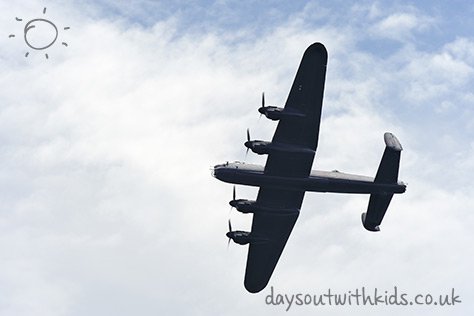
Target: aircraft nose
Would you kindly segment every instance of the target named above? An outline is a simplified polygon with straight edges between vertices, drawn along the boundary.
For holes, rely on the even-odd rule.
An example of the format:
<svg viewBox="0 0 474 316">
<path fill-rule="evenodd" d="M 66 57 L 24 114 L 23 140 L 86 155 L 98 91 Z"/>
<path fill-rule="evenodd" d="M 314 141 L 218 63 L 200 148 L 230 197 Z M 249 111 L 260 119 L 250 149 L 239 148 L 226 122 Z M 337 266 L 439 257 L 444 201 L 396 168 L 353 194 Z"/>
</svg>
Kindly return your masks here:
<svg viewBox="0 0 474 316">
<path fill-rule="evenodd" d="M 216 171 L 219 169 L 220 165 L 215 165 L 215 166 L 210 168 L 211 174 L 213 177 L 216 177 Z"/>
</svg>

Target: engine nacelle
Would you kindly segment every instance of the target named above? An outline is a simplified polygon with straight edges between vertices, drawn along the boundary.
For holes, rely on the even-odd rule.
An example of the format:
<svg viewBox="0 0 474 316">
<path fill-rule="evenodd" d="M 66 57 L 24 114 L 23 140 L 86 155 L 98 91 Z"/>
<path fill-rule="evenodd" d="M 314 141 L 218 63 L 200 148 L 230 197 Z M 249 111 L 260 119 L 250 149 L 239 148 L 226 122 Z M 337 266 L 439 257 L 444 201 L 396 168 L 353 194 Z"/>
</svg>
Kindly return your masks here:
<svg viewBox="0 0 474 316">
<path fill-rule="evenodd" d="M 255 153 L 261 155 L 270 153 L 272 149 L 271 146 L 271 142 L 264 141 L 258 140 L 254 140 L 250 141 L 247 141 L 244 143 L 245 147 L 246 147 L 251 150 Z"/>
<path fill-rule="evenodd" d="M 236 208 L 239 212 L 247 214 L 248 213 L 262 213 L 269 214 L 277 216 L 286 216 L 293 215 L 299 212 L 299 209 L 277 209 L 272 207 L 268 207 L 259 205 L 256 201 L 252 200 L 240 199 L 235 200 L 231 200 L 229 203 L 232 207 Z"/>
<path fill-rule="evenodd" d="M 254 213 L 257 211 L 258 207 L 256 207 L 256 201 L 243 199 L 238 199 L 236 200 L 232 200 L 228 203 L 240 212 L 243 213 Z"/>
<path fill-rule="evenodd" d="M 249 140 L 244 143 L 245 147 L 251 150 L 255 153 L 261 155 L 265 154 L 269 154 L 274 151 L 307 154 L 313 154 L 316 152 L 309 148 L 294 146 L 286 144 L 276 143 L 258 140 Z"/>
<path fill-rule="evenodd" d="M 267 239 L 253 236 L 250 232 L 242 231 L 230 231 L 226 233 L 226 236 L 231 239 L 236 243 L 242 245 L 248 244 L 251 243 L 261 243 L 269 241 Z"/>
<path fill-rule="evenodd" d="M 266 116 L 268 119 L 276 121 L 282 119 L 280 118 L 289 117 L 305 117 L 305 114 L 304 114 L 297 110 L 289 108 L 282 108 L 274 106 L 263 106 L 258 109 L 258 110 L 261 114 Z"/>
<path fill-rule="evenodd" d="M 250 232 L 242 231 L 231 231 L 226 233 L 226 236 L 231 239 L 236 243 L 242 245 L 244 245 L 250 243 Z"/>
</svg>

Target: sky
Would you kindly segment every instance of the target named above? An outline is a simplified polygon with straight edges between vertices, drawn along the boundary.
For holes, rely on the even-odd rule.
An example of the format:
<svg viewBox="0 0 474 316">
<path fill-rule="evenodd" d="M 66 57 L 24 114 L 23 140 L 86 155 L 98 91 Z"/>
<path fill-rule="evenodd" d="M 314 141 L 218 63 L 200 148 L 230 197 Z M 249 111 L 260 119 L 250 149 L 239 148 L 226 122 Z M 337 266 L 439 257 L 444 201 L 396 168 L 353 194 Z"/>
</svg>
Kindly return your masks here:
<svg viewBox="0 0 474 316">
<path fill-rule="evenodd" d="M 301 1 L 46 1 L 26 0 L 21 2 L 0 1 L 0 150 L 0 315 L 210 315 L 300 315 L 323 313 L 327 315 L 465 315 L 474 310 L 473 186 L 470 175 L 474 174 L 474 39 L 473 4 L 467 1 Z M 232 244 L 227 248 L 226 230 L 230 215 L 234 229 L 250 230 L 251 216 L 229 211 L 228 201 L 232 199 L 232 186 L 211 178 L 212 165 L 235 160 L 264 164 L 266 158 L 245 152 L 246 128 L 255 139 L 271 139 L 276 123 L 259 117 L 260 96 L 264 90 L 267 104 L 283 106 L 305 47 L 317 41 L 325 44 L 329 55 L 319 143 L 313 168 L 374 176 L 384 149 L 383 132 L 393 132 L 403 145 L 399 179 L 409 184 L 405 194 L 394 196 L 379 233 L 368 233 L 361 225 L 360 214 L 366 211 L 369 196 L 307 193 L 296 225 L 267 288 L 257 294 L 246 293 L 243 284 L 247 247 Z M 445 295 L 455 291 L 462 302 L 451 306 L 311 306 L 266 305 L 268 294 L 312 294 L 353 291 L 363 288 L 391 292 L 395 287 L 412 297 L 418 294 Z M 36 17 L 55 22 L 58 38 L 47 50 L 33 50 L 24 39 L 25 24 Z M 52 26 L 28 30 L 27 41 L 34 46 L 48 41 Z M 238 198 L 255 199 L 259 189 L 237 186 Z"/>
</svg>

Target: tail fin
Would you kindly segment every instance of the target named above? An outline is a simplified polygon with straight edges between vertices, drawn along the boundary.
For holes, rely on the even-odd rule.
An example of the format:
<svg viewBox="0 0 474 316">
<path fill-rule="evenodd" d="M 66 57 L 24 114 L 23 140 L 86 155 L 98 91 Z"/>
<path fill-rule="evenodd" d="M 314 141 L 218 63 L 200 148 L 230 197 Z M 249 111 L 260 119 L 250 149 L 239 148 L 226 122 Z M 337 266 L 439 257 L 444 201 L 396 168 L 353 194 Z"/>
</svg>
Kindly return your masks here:
<svg viewBox="0 0 474 316">
<path fill-rule="evenodd" d="M 386 147 L 375 178 L 374 182 L 384 184 L 397 184 L 398 179 L 400 156 L 402 150 L 402 146 L 396 137 L 390 133 L 385 133 L 384 136 Z M 364 228 L 370 231 L 380 231 L 379 226 L 381 223 L 393 196 L 393 193 L 390 192 L 386 193 L 375 193 L 371 194 L 369 201 L 367 212 L 362 214 L 362 221 Z"/>
<path fill-rule="evenodd" d="M 385 133 L 384 136 L 386 147 L 380 164 L 375 178 L 375 183 L 397 183 L 398 179 L 400 156 L 402 150 L 402 146 L 398 140 L 393 134 L 389 133 Z"/>
</svg>

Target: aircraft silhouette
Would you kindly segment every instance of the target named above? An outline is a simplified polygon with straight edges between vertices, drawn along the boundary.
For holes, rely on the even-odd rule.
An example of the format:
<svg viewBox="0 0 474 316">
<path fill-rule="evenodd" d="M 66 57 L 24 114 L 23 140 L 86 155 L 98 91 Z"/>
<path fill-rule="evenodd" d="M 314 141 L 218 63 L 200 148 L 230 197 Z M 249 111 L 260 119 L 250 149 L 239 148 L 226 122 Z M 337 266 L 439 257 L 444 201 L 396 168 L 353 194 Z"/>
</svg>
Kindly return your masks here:
<svg viewBox="0 0 474 316">
<path fill-rule="evenodd" d="M 266 287 L 289 237 L 298 217 L 304 196 L 305 191 L 344 193 L 370 194 L 367 212 L 362 214 L 362 224 L 368 231 L 379 231 L 379 227 L 394 193 L 405 193 L 406 185 L 398 179 L 400 156 L 403 147 L 392 133 L 385 133 L 384 138 L 386 146 L 375 178 L 344 173 L 336 171 L 311 171 L 318 140 L 327 62 L 327 51 L 322 43 L 314 43 L 307 48 L 302 59 L 284 108 L 266 105 L 262 94 L 262 105 L 258 110 L 260 114 L 279 122 L 272 141 L 251 140 L 247 129 L 247 140 L 244 145 L 255 153 L 268 155 L 265 166 L 236 162 L 217 165 L 213 167 L 213 176 L 223 182 L 260 187 L 256 201 L 235 198 L 235 189 L 230 205 L 243 213 L 253 213 L 251 232 L 233 231 L 229 220 L 228 238 L 241 245 L 249 244 L 244 286 L 251 293 L 259 292 Z"/>
</svg>

